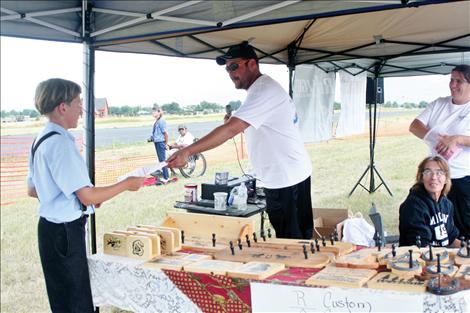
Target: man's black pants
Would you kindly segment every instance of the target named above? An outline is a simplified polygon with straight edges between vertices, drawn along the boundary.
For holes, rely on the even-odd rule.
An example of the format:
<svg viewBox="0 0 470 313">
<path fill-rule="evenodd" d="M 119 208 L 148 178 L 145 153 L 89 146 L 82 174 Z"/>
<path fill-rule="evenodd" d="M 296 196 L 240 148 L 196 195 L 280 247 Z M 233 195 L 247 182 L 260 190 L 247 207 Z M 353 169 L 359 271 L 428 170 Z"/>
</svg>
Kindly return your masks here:
<svg viewBox="0 0 470 313">
<path fill-rule="evenodd" d="M 64 312 L 70 313 L 74 312 L 81 313 L 94 312 L 90 283 L 86 252 L 85 239 L 85 231 L 86 217 L 84 216 L 72 222 L 58 224 L 50 222 L 41 217 L 38 224 L 38 233 L 39 251 L 44 274 L 49 301 L 52 312 Z"/>
<path fill-rule="evenodd" d="M 460 233 L 460 236 L 464 236 L 467 240 L 470 239 L 470 176 L 466 176 L 461 178 L 456 179 L 452 179 L 452 186 L 450 191 L 448 197 L 454 205 L 454 222 Z"/>
<path fill-rule="evenodd" d="M 313 234 L 313 217 L 311 201 L 311 180 L 309 176 L 307 179 L 293 186 L 277 189 L 271 189 L 265 188 L 266 200 L 266 207 L 270 222 L 274 228 L 276 233 L 276 237 L 281 238 L 311 239 Z"/>
</svg>

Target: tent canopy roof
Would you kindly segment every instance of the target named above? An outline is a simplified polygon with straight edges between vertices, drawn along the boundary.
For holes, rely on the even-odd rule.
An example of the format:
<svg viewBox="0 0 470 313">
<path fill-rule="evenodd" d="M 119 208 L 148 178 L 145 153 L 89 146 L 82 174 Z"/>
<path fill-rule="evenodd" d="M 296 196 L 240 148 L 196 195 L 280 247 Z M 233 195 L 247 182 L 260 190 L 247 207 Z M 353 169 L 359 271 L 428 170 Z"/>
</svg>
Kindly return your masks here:
<svg viewBox="0 0 470 313">
<path fill-rule="evenodd" d="M 71 42 L 89 42 L 96 50 L 211 59 L 223 53 L 228 46 L 247 40 L 254 46 L 262 63 L 293 65 L 314 64 L 326 71 L 345 70 L 353 74 L 365 71 L 380 76 L 399 76 L 429 74 L 447 74 L 454 65 L 470 62 L 470 1 L 413 0 L 365 1 L 210 1 L 1 1 L 1 35 Z"/>
</svg>

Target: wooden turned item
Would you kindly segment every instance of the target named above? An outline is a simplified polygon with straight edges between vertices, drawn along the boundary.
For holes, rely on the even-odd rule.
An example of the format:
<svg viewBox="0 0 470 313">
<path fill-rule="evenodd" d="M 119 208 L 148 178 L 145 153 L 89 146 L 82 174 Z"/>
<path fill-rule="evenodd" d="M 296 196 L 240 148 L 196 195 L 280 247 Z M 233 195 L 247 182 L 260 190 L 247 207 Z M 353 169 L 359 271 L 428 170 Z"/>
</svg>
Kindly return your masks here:
<svg viewBox="0 0 470 313">
<path fill-rule="evenodd" d="M 399 260 L 395 262 L 390 262 L 389 265 L 391 269 L 392 273 L 396 274 L 397 276 L 404 277 L 410 277 L 412 276 L 421 274 L 422 270 L 422 268 L 420 264 L 415 260 L 413 260 L 413 250 L 410 249 L 409 252 L 408 259 L 406 260 Z"/>
<path fill-rule="evenodd" d="M 455 293 L 459 291 L 460 284 L 459 280 L 448 276 L 439 274 L 438 276 L 432 279 L 428 282 L 428 291 L 434 294 L 439 295 L 447 295 Z"/>
<path fill-rule="evenodd" d="M 460 248 L 455 257 L 454 261 L 456 265 L 460 266 L 465 265 L 469 265 L 470 263 L 470 240 L 467 240 L 464 246 Z"/>
<path fill-rule="evenodd" d="M 441 255 L 440 253 L 436 253 L 436 258 L 435 256 L 436 264 L 432 264 L 426 267 L 426 272 L 430 274 L 437 275 L 441 274 L 446 275 L 453 276 L 457 270 L 457 268 L 455 268 L 453 264 L 441 264 Z"/>
</svg>

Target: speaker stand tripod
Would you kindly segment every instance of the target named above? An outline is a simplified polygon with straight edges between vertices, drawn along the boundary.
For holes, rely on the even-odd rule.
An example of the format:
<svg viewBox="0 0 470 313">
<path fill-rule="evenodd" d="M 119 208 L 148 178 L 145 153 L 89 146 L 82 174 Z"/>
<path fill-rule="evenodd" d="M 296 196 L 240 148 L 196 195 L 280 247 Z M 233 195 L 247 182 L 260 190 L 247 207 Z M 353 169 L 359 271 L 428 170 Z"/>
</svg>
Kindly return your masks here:
<svg viewBox="0 0 470 313">
<path fill-rule="evenodd" d="M 348 196 L 349 197 L 352 195 L 357 187 L 360 186 L 370 193 L 374 193 L 379 187 L 383 185 L 391 196 L 394 197 L 384 180 L 375 166 L 374 159 L 376 137 L 377 117 L 376 113 L 377 109 L 377 78 L 374 79 L 375 91 L 375 100 L 373 104 L 369 104 L 369 151 L 370 155 L 369 164 L 352 189 Z M 369 187 L 364 186 L 361 182 L 368 172 L 370 176 Z M 374 176 L 376 173 L 381 183 L 377 186 L 375 186 L 375 180 Z"/>
</svg>

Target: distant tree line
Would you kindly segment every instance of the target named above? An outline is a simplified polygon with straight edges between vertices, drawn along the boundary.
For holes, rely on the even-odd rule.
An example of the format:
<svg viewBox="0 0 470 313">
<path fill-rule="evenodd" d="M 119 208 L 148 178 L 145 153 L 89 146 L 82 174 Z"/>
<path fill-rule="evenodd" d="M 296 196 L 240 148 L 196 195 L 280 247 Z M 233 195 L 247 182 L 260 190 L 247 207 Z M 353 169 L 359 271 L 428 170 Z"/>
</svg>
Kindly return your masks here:
<svg viewBox="0 0 470 313">
<path fill-rule="evenodd" d="M 175 102 L 168 103 L 160 105 L 160 107 L 165 113 L 170 114 L 188 115 L 201 114 L 217 113 L 225 111 L 225 106 L 215 103 L 203 101 L 198 104 L 183 107 L 179 104 Z M 140 115 L 151 114 L 152 110 L 152 107 L 146 107 L 138 106 L 134 107 L 126 106 L 117 107 L 109 106 L 109 114 L 116 116 L 135 116 Z M 231 101 L 227 104 L 231 105 L 233 111 L 239 108 L 241 104 L 241 101 Z"/>
<path fill-rule="evenodd" d="M 161 108 L 165 113 L 170 114 L 189 115 L 200 114 L 219 113 L 225 111 L 225 106 L 215 103 L 203 101 L 198 104 L 181 107 L 178 103 L 173 102 L 160 105 Z M 136 106 L 133 107 L 127 105 L 118 107 L 109 106 L 109 114 L 116 116 L 134 116 L 150 114 L 152 113 L 152 107 Z M 9 111 L 1 110 L 1 118 L 3 119 L 12 118 L 18 121 L 22 121 L 26 118 L 38 118 L 40 115 L 38 111 L 34 109 L 23 109 L 22 111 L 12 110 Z M 419 103 L 407 102 L 399 104 L 395 101 L 388 101 L 380 106 L 387 108 L 404 108 L 408 109 L 421 108 L 426 108 L 428 103 L 425 101 L 420 101 Z M 241 101 L 231 101 L 227 104 L 231 106 L 232 110 L 236 110 L 241 106 Z M 340 110 L 342 105 L 338 102 L 334 102 L 333 106 L 334 110 Z"/>
<path fill-rule="evenodd" d="M 39 118 L 40 115 L 38 111 L 34 109 L 23 109 L 22 111 L 12 110 L 8 111 L 4 110 L 1 110 L 1 119 L 9 118 L 13 118 L 17 121 L 23 121 L 26 117 L 29 118 Z"/>
</svg>

